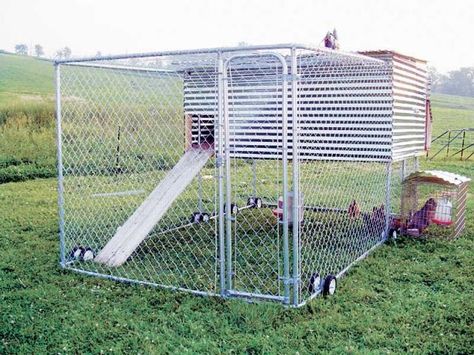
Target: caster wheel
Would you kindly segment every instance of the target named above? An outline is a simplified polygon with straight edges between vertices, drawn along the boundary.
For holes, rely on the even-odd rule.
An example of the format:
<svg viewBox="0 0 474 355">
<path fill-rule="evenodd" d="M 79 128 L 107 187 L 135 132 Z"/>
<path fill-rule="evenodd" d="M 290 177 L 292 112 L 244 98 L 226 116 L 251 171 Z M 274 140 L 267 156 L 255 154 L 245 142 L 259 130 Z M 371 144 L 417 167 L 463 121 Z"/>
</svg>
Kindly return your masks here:
<svg viewBox="0 0 474 355">
<path fill-rule="evenodd" d="M 83 253 L 82 256 L 82 260 L 85 261 L 89 261 L 94 259 L 95 255 L 92 249 L 90 248 L 86 248 Z"/>
<path fill-rule="evenodd" d="M 79 260 L 83 254 L 85 250 L 81 247 L 79 246 L 75 246 L 77 247 L 74 247 L 70 254 L 70 256 L 72 259 Z"/>
<path fill-rule="evenodd" d="M 235 214 L 234 215 L 238 213 L 239 210 L 237 205 L 235 204 L 231 204 L 231 214 Z"/>
<path fill-rule="evenodd" d="M 255 201 L 255 207 L 259 209 L 262 208 L 262 199 L 260 198 L 256 198 Z"/>
<path fill-rule="evenodd" d="M 337 285 L 337 281 L 336 277 L 332 275 L 328 275 L 325 280 L 324 282 L 323 289 L 323 295 L 326 296 L 332 296 L 336 291 Z"/>
<path fill-rule="evenodd" d="M 191 223 L 197 223 L 201 222 L 202 214 L 199 212 L 194 212 L 192 215 L 191 219 Z"/>
<path fill-rule="evenodd" d="M 202 213 L 201 216 L 201 221 L 205 223 L 208 223 L 210 221 L 210 217 L 208 213 Z"/>
<path fill-rule="evenodd" d="M 237 205 L 233 203 L 230 206 L 231 214 L 235 215 L 236 214 L 237 214 L 239 210 Z M 225 205 L 224 210 L 226 213 L 226 207 Z"/>
<path fill-rule="evenodd" d="M 247 206 L 251 206 L 251 208 L 255 208 L 256 206 L 256 199 L 252 197 L 248 198 L 247 202 Z"/>
<path fill-rule="evenodd" d="M 321 278 L 319 274 L 317 273 L 313 273 L 311 276 L 310 281 L 309 279 L 308 289 L 311 294 L 313 294 L 320 289 L 321 282 Z"/>
<path fill-rule="evenodd" d="M 235 203 L 231 203 L 230 206 L 230 214 L 237 214 L 239 212 L 239 208 Z M 224 212 L 227 212 L 227 205 L 224 205 Z"/>
</svg>

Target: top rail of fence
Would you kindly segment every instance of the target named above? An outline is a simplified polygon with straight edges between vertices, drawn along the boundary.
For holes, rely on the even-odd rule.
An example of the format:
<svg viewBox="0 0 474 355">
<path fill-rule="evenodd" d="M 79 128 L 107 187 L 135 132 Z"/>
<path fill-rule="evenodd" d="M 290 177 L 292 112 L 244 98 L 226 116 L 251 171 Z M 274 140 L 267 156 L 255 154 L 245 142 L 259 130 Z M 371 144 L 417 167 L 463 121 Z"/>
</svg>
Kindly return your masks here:
<svg viewBox="0 0 474 355">
<path fill-rule="evenodd" d="M 220 53 L 225 53 L 243 51 L 274 50 L 281 49 L 296 49 L 314 51 L 324 52 L 343 55 L 367 60 L 371 60 L 375 62 L 383 62 L 382 60 L 365 56 L 365 55 L 353 52 L 333 51 L 335 50 L 315 46 L 296 43 L 287 43 L 285 44 L 259 45 L 228 47 L 220 47 L 197 49 L 166 51 L 138 53 L 124 54 L 103 56 L 83 57 L 79 57 L 57 60 L 53 61 L 55 65 L 73 63 L 85 62 L 104 61 L 125 59 L 157 57 L 180 55 L 207 54 Z"/>
</svg>

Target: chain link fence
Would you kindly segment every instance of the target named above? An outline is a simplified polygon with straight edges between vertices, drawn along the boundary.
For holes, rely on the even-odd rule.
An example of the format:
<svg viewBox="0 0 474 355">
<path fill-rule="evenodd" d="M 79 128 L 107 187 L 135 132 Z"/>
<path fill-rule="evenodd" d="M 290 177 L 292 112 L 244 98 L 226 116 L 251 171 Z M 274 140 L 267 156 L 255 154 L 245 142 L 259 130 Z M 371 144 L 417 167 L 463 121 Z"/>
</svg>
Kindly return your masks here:
<svg viewBox="0 0 474 355">
<path fill-rule="evenodd" d="M 298 307 L 325 290 L 327 276 L 340 277 L 355 262 L 385 240 L 389 226 L 392 197 L 399 185 L 392 180 L 395 168 L 391 161 L 392 98 L 390 70 L 386 63 L 369 57 L 293 46 L 260 47 L 160 53 L 61 62 L 57 64 L 57 85 L 61 255 L 63 266 L 80 272 L 210 295 L 271 300 Z"/>
</svg>

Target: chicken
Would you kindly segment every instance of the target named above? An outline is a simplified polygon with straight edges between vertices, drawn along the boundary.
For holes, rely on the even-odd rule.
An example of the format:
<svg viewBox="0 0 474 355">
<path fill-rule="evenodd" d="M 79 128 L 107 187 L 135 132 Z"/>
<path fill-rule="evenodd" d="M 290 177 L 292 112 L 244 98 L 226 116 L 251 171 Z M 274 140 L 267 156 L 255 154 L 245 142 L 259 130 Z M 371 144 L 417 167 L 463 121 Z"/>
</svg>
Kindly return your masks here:
<svg viewBox="0 0 474 355">
<path fill-rule="evenodd" d="M 426 202 L 422 208 L 413 215 L 408 223 L 407 228 L 410 229 L 417 229 L 421 233 L 431 224 L 434 216 L 437 204 L 434 198 L 429 198 Z"/>
<path fill-rule="evenodd" d="M 360 215 L 360 208 L 357 203 L 356 200 L 353 200 L 350 204 L 348 208 L 348 212 L 350 219 L 355 219 L 359 217 Z"/>
</svg>

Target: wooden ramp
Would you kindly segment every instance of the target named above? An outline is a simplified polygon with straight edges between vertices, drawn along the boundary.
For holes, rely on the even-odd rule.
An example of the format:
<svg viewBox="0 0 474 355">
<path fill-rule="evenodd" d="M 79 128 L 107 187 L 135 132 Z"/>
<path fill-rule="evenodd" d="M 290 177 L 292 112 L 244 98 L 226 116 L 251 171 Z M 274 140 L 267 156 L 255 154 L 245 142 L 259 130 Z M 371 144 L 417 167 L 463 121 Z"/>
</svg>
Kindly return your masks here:
<svg viewBox="0 0 474 355">
<path fill-rule="evenodd" d="M 153 191 L 135 211 L 122 226 L 118 228 L 114 236 L 97 255 L 95 261 L 105 264 L 112 267 L 119 266 L 123 264 L 146 237 L 160 220 L 172 204 L 190 183 L 204 166 L 213 153 L 211 149 L 207 150 L 201 149 L 191 149 L 183 155 L 183 156 L 175 166 L 164 178 Z"/>
</svg>

